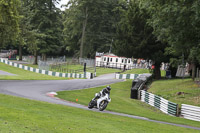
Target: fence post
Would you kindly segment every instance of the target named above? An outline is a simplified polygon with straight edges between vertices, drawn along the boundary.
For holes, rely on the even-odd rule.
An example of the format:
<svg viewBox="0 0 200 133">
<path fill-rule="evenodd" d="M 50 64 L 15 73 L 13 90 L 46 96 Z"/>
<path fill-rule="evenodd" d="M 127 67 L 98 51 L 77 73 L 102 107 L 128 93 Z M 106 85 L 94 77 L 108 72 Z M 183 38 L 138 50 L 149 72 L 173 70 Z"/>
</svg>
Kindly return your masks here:
<svg viewBox="0 0 200 133">
<path fill-rule="evenodd" d="M 86 63 L 84 63 L 84 72 L 86 72 Z"/>
<path fill-rule="evenodd" d="M 179 107 L 177 103 L 177 107 L 176 111 L 177 110 L 176 115 L 178 118 L 180 114 L 179 110 Z"/>
</svg>

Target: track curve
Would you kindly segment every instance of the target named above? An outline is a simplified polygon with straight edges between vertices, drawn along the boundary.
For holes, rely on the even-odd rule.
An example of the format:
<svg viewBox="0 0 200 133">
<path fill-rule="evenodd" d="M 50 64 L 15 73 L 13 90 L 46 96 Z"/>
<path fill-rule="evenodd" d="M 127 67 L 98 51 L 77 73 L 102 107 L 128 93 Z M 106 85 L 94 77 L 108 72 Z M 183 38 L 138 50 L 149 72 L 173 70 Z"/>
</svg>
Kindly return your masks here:
<svg viewBox="0 0 200 133">
<path fill-rule="evenodd" d="M 53 92 L 68 90 L 72 90 L 83 89 L 100 86 L 119 82 L 121 82 L 124 80 L 120 80 L 105 78 L 106 79 L 101 78 L 98 78 L 94 79 L 84 79 L 64 80 L 0 80 L 0 93 L 10 95 L 26 98 L 34 100 L 42 101 L 52 103 L 65 105 L 83 109 L 88 110 L 89 110 L 86 106 L 66 101 L 62 100 L 58 98 L 48 96 L 47 93 L 50 92 L 55 91 Z M 132 118 L 137 119 L 139 119 L 153 122 L 165 124 L 172 125 L 180 127 L 189 128 L 193 129 L 200 130 L 200 128 L 178 124 L 171 123 L 160 121 L 153 120 L 143 117 L 114 112 L 108 111 L 104 111 L 101 113 L 106 113 L 123 116 Z M 98 110 L 94 109 L 91 110 L 99 112 Z M 109 78 L 112 75 L 108 75 Z"/>
</svg>

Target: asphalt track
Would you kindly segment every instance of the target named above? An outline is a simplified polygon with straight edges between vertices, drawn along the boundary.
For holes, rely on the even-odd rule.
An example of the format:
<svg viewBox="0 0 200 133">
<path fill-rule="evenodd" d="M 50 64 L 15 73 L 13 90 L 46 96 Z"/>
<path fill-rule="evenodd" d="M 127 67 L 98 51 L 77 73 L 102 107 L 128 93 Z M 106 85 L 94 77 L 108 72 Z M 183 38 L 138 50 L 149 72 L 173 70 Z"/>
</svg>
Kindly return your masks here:
<svg viewBox="0 0 200 133">
<path fill-rule="evenodd" d="M 10 95 L 21 97 L 29 99 L 47 102 L 52 103 L 65 105 L 82 109 L 89 110 L 87 107 L 82 105 L 66 101 L 47 95 L 49 91 L 50 92 L 54 92 L 67 90 L 71 90 L 84 89 L 99 86 L 106 85 L 114 83 L 124 81 L 122 80 L 110 79 L 114 76 L 110 74 L 109 74 L 108 75 L 99 77 L 94 79 L 84 79 L 64 80 L 0 80 L 0 93 Z M 189 128 L 193 129 L 200 130 L 200 128 L 196 127 L 194 127 L 178 124 L 171 123 L 160 121 L 148 119 L 148 118 L 131 115 L 120 113 L 108 111 L 104 111 L 100 113 L 106 113 L 123 116 L 132 118 L 137 119 L 153 122 L 165 124 L 172 125 L 180 127 Z M 94 111 L 99 112 L 97 109 L 93 109 L 90 111 Z"/>
<path fill-rule="evenodd" d="M 14 74 L 0 70 L 0 75 L 5 75 L 12 76 L 16 76 L 16 74 Z"/>
</svg>

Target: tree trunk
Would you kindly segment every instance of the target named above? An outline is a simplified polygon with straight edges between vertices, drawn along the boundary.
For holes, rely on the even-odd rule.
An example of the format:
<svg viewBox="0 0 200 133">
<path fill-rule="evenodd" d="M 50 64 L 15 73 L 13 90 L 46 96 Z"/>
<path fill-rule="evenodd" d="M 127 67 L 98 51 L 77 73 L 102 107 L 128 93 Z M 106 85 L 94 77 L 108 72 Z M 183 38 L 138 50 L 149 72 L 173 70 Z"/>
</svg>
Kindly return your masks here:
<svg viewBox="0 0 200 133">
<path fill-rule="evenodd" d="M 196 68 L 196 64 L 195 63 L 191 63 L 193 64 L 192 71 L 192 76 L 193 82 L 195 80 L 195 76 Z"/>
<path fill-rule="evenodd" d="M 33 65 L 37 65 L 38 64 L 37 59 L 37 51 L 35 51 L 34 54 L 34 61 Z"/>
<path fill-rule="evenodd" d="M 19 60 L 22 61 L 22 47 L 23 46 L 19 45 Z"/>
<path fill-rule="evenodd" d="M 84 57 L 83 56 L 83 49 L 85 36 L 85 32 L 87 24 L 88 14 L 88 9 L 86 6 L 85 15 L 85 19 L 83 23 L 82 35 L 81 39 L 80 52 L 80 58 Z"/>
<path fill-rule="evenodd" d="M 161 79 L 161 73 L 160 68 L 160 64 L 155 64 L 155 67 L 153 71 L 153 75 L 155 79 Z"/>
</svg>

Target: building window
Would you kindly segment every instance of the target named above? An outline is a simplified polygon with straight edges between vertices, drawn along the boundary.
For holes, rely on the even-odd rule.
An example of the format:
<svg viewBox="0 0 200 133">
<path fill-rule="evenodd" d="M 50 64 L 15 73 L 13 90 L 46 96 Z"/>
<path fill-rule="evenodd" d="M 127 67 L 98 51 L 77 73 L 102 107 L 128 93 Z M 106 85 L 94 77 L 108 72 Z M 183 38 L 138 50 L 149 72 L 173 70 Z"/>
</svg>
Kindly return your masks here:
<svg viewBox="0 0 200 133">
<path fill-rule="evenodd" d="M 118 62 L 118 58 L 116 58 L 116 62 Z"/>
<path fill-rule="evenodd" d="M 106 57 L 105 56 L 104 61 L 106 61 Z"/>
<path fill-rule="evenodd" d="M 124 59 L 122 59 L 122 64 L 124 61 Z"/>
<path fill-rule="evenodd" d="M 130 59 L 129 58 L 128 63 L 130 63 Z"/>
<path fill-rule="evenodd" d="M 127 59 L 125 59 L 125 63 L 127 63 Z"/>
<path fill-rule="evenodd" d="M 110 62 L 112 62 L 112 58 L 111 57 Z"/>
</svg>

